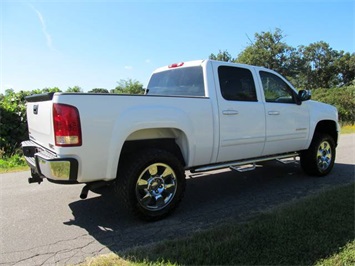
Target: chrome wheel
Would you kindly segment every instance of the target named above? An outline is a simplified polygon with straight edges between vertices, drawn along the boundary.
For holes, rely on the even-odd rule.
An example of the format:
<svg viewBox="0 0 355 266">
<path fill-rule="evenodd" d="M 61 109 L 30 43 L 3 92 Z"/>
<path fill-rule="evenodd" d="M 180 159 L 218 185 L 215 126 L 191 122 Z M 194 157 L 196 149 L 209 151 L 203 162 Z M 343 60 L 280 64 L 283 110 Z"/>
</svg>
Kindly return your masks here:
<svg viewBox="0 0 355 266">
<path fill-rule="evenodd" d="M 332 151 L 329 142 L 325 141 L 323 141 L 319 146 L 317 153 L 317 164 L 320 171 L 324 171 L 328 169 L 331 164 L 332 160 Z"/>
<path fill-rule="evenodd" d="M 336 154 L 336 144 L 334 138 L 327 134 L 323 133 L 315 133 L 311 144 L 308 149 L 301 152 L 300 157 L 300 161 L 302 168 L 307 174 L 317 176 L 324 176 L 328 174 L 332 169 L 334 165 Z"/>
<path fill-rule="evenodd" d="M 137 181 L 136 186 L 136 195 L 138 202 L 144 209 L 152 211 L 157 211 L 162 209 L 168 205 L 174 197 L 177 190 L 177 178 L 175 173 L 172 168 L 168 165 L 163 163 L 154 163 L 145 168 L 140 175 Z"/>
</svg>

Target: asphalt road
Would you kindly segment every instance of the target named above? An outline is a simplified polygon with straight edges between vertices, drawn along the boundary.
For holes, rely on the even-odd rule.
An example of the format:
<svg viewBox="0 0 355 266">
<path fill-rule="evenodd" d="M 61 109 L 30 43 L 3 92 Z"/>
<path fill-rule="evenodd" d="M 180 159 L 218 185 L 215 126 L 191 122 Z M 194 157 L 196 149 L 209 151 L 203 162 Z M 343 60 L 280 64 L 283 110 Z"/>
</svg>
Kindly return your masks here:
<svg viewBox="0 0 355 266">
<path fill-rule="evenodd" d="M 255 171 L 240 173 L 228 170 L 220 171 L 203 175 L 195 175 L 188 178 L 185 196 L 180 206 L 172 216 L 154 223 L 147 223 L 135 219 L 125 212 L 111 195 L 102 196 L 90 192 L 87 200 L 81 200 L 79 196 L 82 185 L 65 186 L 44 182 L 40 185 L 27 183 L 28 172 L 11 173 L 0 175 L 0 240 L 0 265 L 60 265 L 75 264 L 83 261 L 88 257 L 110 252 L 118 252 L 131 247 L 187 235 L 231 220 L 242 221 L 256 214 L 283 204 L 291 203 L 304 197 L 339 185 L 353 183 L 355 179 L 354 173 L 355 165 L 355 134 L 341 136 L 337 152 L 336 164 L 331 174 L 322 178 L 309 177 L 303 174 L 298 164 L 293 163 L 284 165 L 278 162 L 269 162 L 258 165 Z"/>
</svg>

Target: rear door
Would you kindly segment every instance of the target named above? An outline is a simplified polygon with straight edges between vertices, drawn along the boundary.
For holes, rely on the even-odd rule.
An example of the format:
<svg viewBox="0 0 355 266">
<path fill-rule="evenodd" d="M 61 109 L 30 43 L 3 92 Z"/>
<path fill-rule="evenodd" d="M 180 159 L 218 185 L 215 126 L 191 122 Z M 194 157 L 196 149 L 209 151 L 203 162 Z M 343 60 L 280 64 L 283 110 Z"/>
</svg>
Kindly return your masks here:
<svg viewBox="0 0 355 266">
<path fill-rule="evenodd" d="M 214 66 L 215 85 L 217 92 L 218 107 L 220 126 L 220 136 L 219 151 L 217 159 L 218 162 L 228 161 L 256 157 L 261 155 L 264 146 L 265 136 L 265 116 L 264 103 L 260 101 L 261 97 L 256 89 L 256 82 L 253 73 L 254 69 L 248 66 L 231 64 L 219 64 L 215 62 Z"/>
</svg>

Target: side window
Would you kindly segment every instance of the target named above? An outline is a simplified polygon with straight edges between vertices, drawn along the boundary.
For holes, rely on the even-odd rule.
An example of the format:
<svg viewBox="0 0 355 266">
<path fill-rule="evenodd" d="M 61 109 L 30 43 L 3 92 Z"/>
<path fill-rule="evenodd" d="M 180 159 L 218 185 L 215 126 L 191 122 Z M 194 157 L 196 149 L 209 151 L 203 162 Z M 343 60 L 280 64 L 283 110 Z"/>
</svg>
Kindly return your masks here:
<svg viewBox="0 0 355 266">
<path fill-rule="evenodd" d="M 234 101 L 257 101 L 257 99 L 254 80 L 251 72 L 247 69 L 236 67 L 224 66 L 220 66 L 218 69 L 219 82 L 222 95 L 224 99 Z"/>
<path fill-rule="evenodd" d="M 295 103 L 295 96 L 294 92 L 287 83 L 286 83 L 279 77 L 271 73 L 263 71 L 260 71 L 260 75 L 264 92 L 266 102 L 291 103 Z"/>
</svg>

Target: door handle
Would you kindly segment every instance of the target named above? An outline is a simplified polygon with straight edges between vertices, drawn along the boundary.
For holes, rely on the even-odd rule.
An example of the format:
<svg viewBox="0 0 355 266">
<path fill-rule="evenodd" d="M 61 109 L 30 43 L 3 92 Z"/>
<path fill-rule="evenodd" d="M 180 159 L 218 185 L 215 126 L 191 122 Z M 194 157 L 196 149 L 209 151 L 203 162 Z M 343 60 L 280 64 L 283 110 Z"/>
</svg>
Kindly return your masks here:
<svg viewBox="0 0 355 266">
<path fill-rule="evenodd" d="M 38 113 L 38 111 L 39 105 L 34 105 L 33 108 L 33 112 L 36 116 Z"/>
<path fill-rule="evenodd" d="M 238 113 L 238 111 L 236 110 L 224 110 L 221 112 L 225 115 L 237 115 Z"/>
<path fill-rule="evenodd" d="M 271 115 L 278 115 L 281 113 L 278 111 L 268 111 L 268 114 Z"/>
</svg>

